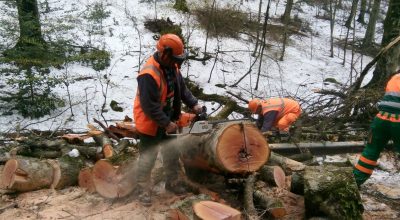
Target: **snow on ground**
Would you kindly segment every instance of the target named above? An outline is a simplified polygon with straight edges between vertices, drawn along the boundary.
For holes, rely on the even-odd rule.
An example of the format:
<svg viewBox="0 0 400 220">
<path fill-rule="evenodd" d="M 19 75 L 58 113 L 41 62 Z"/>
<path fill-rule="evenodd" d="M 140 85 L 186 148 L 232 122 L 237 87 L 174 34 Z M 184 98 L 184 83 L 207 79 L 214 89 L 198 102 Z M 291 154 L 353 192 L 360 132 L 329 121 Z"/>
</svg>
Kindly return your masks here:
<svg viewBox="0 0 400 220">
<path fill-rule="evenodd" d="M 98 72 L 78 64 L 69 64 L 67 68 L 60 70 L 52 69 L 53 75 L 65 75 L 70 78 L 85 77 L 92 77 L 92 79 L 74 82 L 70 87 L 73 101 L 73 118 L 67 106 L 56 110 L 49 116 L 37 119 L 25 119 L 17 114 L 10 115 L 0 115 L 0 132 L 12 131 L 18 123 L 19 128 L 49 130 L 69 128 L 78 131 L 86 130 L 86 126 L 94 118 L 101 118 L 100 108 L 105 101 L 108 111 L 102 114 L 106 120 L 121 120 L 125 115 L 132 116 L 132 105 L 136 89 L 136 74 L 144 60 L 153 54 L 156 42 L 153 38 L 154 33 L 144 28 L 144 20 L 154 18 L 169 18 L 176 23 L 182 23 L 183 35 L 188 36 L 189 47 L 198 48 L 203 51 L 206 38 L 205 32 L 199 29 L 195 17 L 175 11 L 172 7 L 173 1 L 161 1 L 146 3 L 147 1 L 72 0 L 50 2 L 51 13 L 44 13 L 44 6 L 40 8 L 44 34 L 47 40 L 64 39 L 73 39 L 77 45 L 88 44 L 104 48 L 112 53 L 111 65 L 105 70 Z M 214 86 L 218 84 L 232 84 L 247 72 L 254 59 L 250 54 L 254 47 L 243 35 L 240 39 L 218 38 L 208 39 L 207 53 L 215 53 L 218 43 L 221 51 L 227 51 L 219 54 L 219 58 L 213 70 L 210 84 L 208 80 L 215 59 L 208 60 L 205 65 L 197 61 L 187 61 L 182 68 L 182 73 L 201 85 L 206 93 L 214 93 L 223 94 L 227 91 L 238 93 L 245 99 L 253 96 L 266 97 L 290 95 L 300 97 L 312 96 L 312 89 L 327 87 L 323 82 L 324 78 L 332 77 L 344 84 L 349 82 L 351 52 L 347 51 L 346 66 L 342 66 L 343 50 L 335 46 L 335 58 L 329 58 L 329 21 L 315 18 L 318 8 L 299 1 L 291 14 L 309 23 L 314 36 L 310 38 L 310 33 L 304 33 L 308 36 L 291 35 L 290 44 L 286 49 L 285 61 L 276 61 L 271 59 L 280 48 L 280 42 L 267 42 L 276 46 L 264 56 L 259 91 L 254 91 L 258 64 L 253 69 L 252 73 L 235 88 L 227 87 L 225 89 Z M 100 23 L 105 35 L 88 34 L 95 27 L 100 25 L 83 18 L 92 10 L 94 3 L 103 3 L 110 16 Z M 258 1 L 236 1 L 218 1 L 218 7 L 231 6 L 256 15 L 258 10 Z M 15 9 L 11 10 L 1 0 L 1 18 L 17 25 Z M 339 9 L 337 16 L 339 17 L 334 34 L 336 39 L 343 39 L 344 31 L 342 25 L 348 14 Z M 285 2 L 272 0 L 269 14 L 274 18 L 278 17 L 284 12 Z M 117 113 L 108 107 L 111 100 L 116 100 L 125 111 Z M 12 45 L 17 38 L 6 38 L 2 35 L 3 45 Z M 61 86 L 56 89 L 58 96 L 66 98 L 66 88 Z M 188 2 L 191 8 L 199 7 L 205 3 L 193 0 Z M 70 26 L 69 30 L 55 30 L 56 24 Z M 366 28 L 358 25 L 357 36 L 362 37 Z M 108 76 L 110 83 L 106 93 L 104 75 Z M 363 56 L 362 65 L 367 64 L 372 58 Z M 5 77 L 1 77 L 0 85 L 5 85 Z M 383 27 L 380 22 L 377 27 L 378 32 Z M 267 6 L 264 2 L 262 11 L 265 12 Z M 347 6 L 352 2 L 348 0 L 344 2 Z M 360 58 L 355 66 L 360 66 Z M 377 34 L 378 42 L 381 34 Z M 6 86 L 4 90 L 11 89 Z M 356 54 L 356 59 L 361 56 Z"/>
</svg>

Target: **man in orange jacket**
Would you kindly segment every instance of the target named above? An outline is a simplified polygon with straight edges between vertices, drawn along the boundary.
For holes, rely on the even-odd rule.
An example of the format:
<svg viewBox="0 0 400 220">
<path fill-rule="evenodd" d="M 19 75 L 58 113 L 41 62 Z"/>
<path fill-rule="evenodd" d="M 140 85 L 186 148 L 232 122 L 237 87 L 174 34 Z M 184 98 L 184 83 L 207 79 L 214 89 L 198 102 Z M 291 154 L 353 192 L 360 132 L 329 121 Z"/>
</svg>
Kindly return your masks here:
<svg viewBox="0 0 400 220">
<path fill-rule="evenodd" d="M 374 168 L 378 165 L 377 161 L 381 152 L 385 147 L 390 139 L 392 140 L 396 151 L 400 154 L 400 70 L 398 70 L 397 74 L 393 75 L 386 85 L 385 94 L 381 100 L 377 104 L 379 112 L 375 117 L 370 127 L 370 132 L 367 144 L 354 168 L 353 173 L 358 187 L 362 184 L 372 175 Z"/>
<path fill-rule="evenodd" d="M 150 175 L 155 163 L 159 148 L 159 143 L 167 138 L 166 133 L 175 133 L 178 127 L 175 121 L 179 118 L 181 111 L 181 103 L 184 103 L 196 113 L 201 113 L 202 109 L 197 100 L 187 88 L 180 72 L 180 67 L 186 56 L 183 42 L 177 35 L 171 34 L 166 34 L 161 36 L 157 43 L 157 51 L 150 57 L 142 68 L 137 77 L 138 85 L 136 97 L 134 103 L 134 118 L 136 127 L 139 133 L 139 158 L 136 177 L 138 197 L 140 202 L 144 205 L 151 205 L 151 200 Z M 161 147 L 161 151 L 163 159 L 164 173 L 166 180 L 165 188 L 177 194 L 185 193 L 186 190 L 178 180 L 179 162 L 179 155 L 176 149 L 166 149 Z"/>
<path fill-rule="evenodd" d="M 257 125 L 262 132 L 269 132 L 273 127 L 277 128 L 281 132 L 288 132 L 290 125 L 294 123 L 301 114 L 301 109 L 299 104 L 297 101 L 287 98 L 270 98 L 265 100 L 255 99 L 249 100 L 248 108 L 250 112 L 259 116 L 257 121 Z"/>
</svg>

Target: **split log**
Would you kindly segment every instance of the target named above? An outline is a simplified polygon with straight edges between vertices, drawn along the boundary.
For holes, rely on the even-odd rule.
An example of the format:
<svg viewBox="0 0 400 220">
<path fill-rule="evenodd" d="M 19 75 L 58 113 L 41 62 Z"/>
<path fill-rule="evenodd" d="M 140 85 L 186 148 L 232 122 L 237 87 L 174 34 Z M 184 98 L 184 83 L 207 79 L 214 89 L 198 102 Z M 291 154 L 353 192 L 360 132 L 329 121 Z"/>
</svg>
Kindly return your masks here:
<svg viewBox="0 0 400 220">
<path fill-rule="evenodd" d="M 362 219 L 363 207 L 358 188 L 354 179 L 352 171 L 352 168 L 328 165 L 326 166 L 306 167 L 304 175 L 304 193 L 306 212 L 307 217 L 318 216 L 326 216 L 331 219 Z"/>
<path fill-rule="evenodd" d="M 201 201 L 193 204 L 193 209 L 196 217 L 200 219 L 215 220 L 240 220 L 241 218 L 241 212 L 233 208 L 223 204 L 211 201 Z"/>
<path fill-rule="evenodd" d="M 1 184 L 3 188 L 21 192 L 30 191 L 46 188 L 60 189 L 67 186 L 76 185 L 79 171 L 83 165 L 83 161 L 79 158 L 71 158 L 68 156 L 64 156 L 57 160 L 40 160 L 36 158 L 17 158 L 8 160 L 4 167 L 1 179 Z"/>
<path fill-rule="evenodd" d="M 259 170 L 258 171 L 259 175 L 259 179 L 260 179 L 272 185 L 272 186 L 276 186 L 280 188 L 286 188 L 286 177 L 284 172 L 282 168 L 278 166 L 269 166 L 265 165 Z"/>
<path fill-rule="evenodd" d="M 271 152 L 270 158 L 268 162 L 269 165 L 278 165 L 284 169 L 285 173 L 289 173 L 289 174 L 293 171 L 299 171 L 304 170 L 306 166 L 302 163 L 288 158 L 280 155 L 273 152 Z"/>
<path fill-rule="evenodd" d="M 256 126 L 252 123 L 248 121 L 235 121 L 237 122 L 222 123 L 215 126 L 211 132 L 199 136 L 193 135 L 187 135 L 175 143 L 177 145 L 186 145 L 179 148 L 182 152 L 182 160 L 186 168 L 194 167 L 217 173 L 238 173 L 236 174 L 250 173 L 258 170 L 268 160 L 270 151 L 266 140 Z"/>
</svg>

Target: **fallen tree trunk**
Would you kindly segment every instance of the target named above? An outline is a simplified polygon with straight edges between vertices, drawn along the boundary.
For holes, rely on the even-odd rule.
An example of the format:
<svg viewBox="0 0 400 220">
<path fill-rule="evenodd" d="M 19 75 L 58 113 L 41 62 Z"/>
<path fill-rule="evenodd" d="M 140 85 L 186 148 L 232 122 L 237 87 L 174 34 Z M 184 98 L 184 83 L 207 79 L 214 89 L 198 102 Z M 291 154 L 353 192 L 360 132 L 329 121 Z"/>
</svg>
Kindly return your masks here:
<svg viewBox="0 0 400 220">
<path fill-rule="evenodd" d="M 268 160 L 270 151 L 267 142 L 259 130 L 253 123 L 246 121 L 234 122 L 217 124 L 211 132 L 199 136 L 193 135 L 187 135 L 177 141 L 169 144 L 176 145 L 180 145 L 178 149 L 182 152 L 181 158 L 186 168 L 194 167 L 217 173 L 235 173 L 240 174 L 253 172 L 258 170 Z"/>
<path fill-rule="evenodd" d="M 268 162 L 268 164 L 273 165 L 278 165 L 282 168 L 284 169 L 285 173 L 290 173 L 294 171 L 299 171 L 304 170 L 306 166 L 302 163 L 291 159 L 280 155 L 273 152 L 271 152 L 270 158 Z"/>
<path fill-rule="evenodd" d="M 318 216 L 326 216 L 332 219 L 362 219 L 363 207 L 360 195 L 352 173 L 352 168 L 346 167 L 339 167 L 329 165 L 325 166 L 306 167 L 304 175 L 304 193 L 306 212 L 307 217 Z"/>
<path fill-rule="evenodd" d="M 4 167 L 1 179 L 1 184 L 3 188 L 20 192 L 31 191 L 46 188 L 60 189 L 67 186 L 76 185 L 78 178 L 78 174 L 84 162 L 79 158 L 70 158 L 69 156 L 65 156 L 56 160 L 40 160 L 36 158 L 20 158 L 8 160 Z"/>
</svg>

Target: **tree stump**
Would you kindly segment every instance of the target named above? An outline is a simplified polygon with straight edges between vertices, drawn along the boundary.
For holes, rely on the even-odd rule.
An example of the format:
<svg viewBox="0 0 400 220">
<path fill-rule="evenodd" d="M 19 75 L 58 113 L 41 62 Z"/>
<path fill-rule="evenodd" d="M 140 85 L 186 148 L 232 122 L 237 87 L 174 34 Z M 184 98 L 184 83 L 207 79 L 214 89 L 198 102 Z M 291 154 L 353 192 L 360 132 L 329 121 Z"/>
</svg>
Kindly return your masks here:
<svg viewBox="0 0 400 220">
<path fill-rule="evenodd" d="M 363 207 L 357 186 L 352 173 L 352 168 L 348 167 L 338 167 L 330 165 L 325 166 L 306 167 L 304 175 L 304 193 L 306 212 L 307 217 L 318 216 L 326 216 L 332 219 L 362 219 Z"/>
</svg>

